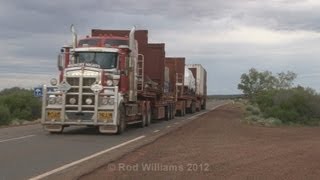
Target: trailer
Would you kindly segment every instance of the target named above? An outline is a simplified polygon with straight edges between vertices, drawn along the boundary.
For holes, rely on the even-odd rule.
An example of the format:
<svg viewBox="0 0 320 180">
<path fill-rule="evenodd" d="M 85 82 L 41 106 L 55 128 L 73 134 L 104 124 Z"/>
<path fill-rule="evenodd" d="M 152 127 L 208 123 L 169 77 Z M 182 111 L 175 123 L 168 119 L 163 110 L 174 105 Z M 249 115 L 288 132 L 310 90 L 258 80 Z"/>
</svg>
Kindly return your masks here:
<svg viewBox="0 0 320 180">
<path fill-rule="evenodd" d="M 203 110 L 205 107 L 206 97 L 203 92 L 199 94 L 197 91 L 197 82 L 195 78 L 197 74 L 193 74 L 198 72 L 198 67 L 194 67 L 190 65 L 185 65 L 185 57 L 166 57 L 166 65 L 169 69 L 170 75 L 170 89 L 175 96 L 176 106 L 176 115 L 183 116 L 187 113 L 194 113 L 200 110 L 200 106 L 203 105 Z M 203 78 L 198 79 L 199 86 L 206 86 L 206 76 L 201 77 Z M 199 70 L 206 71 L 201 66 Z"/>
<path fill-rule="evenodd" d="M 205 69 L 203 68 L 201 64 L 187 64 L 187 66 L 191 71 L 195 79 L 195 85 L 196 105 L 196 111 L 200 111 L 202 109 L 206 109 L 207 93 L 207 73 Z"/>
</svg>

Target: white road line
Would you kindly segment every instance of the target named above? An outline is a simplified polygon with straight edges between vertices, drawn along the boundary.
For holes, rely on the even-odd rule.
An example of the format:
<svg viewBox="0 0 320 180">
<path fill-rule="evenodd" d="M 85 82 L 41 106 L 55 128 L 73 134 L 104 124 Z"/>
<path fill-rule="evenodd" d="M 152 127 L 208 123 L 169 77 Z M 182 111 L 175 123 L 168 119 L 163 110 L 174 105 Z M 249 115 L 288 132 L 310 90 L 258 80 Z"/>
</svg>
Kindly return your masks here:
<svg viewBox="0 0 320 180">
<path fill-rule="evenodd" d="M 222 104 L 215 107 L 210 110 L 215 110 L 216 109 L 229 103 L 229 102 Z"/>
<path fill-rule="evenodd" d="M 120 144 L 107 149 L 94 154 L 81 159 L 68 164 L 62 166 L 53 170 L 47 172 L 43 174 L 39 175 L 35 177 L 30 178 L 29 180 L 37 180 L 41 179 L 58 172 L 68 168 L 84 162 L 91 159 L 101 155 L 108 152 L 126 145 L 139 140 L 146 137 L 147 136 L 143 135 L 138 137 Z"/>
<path fill-rule="evenodd" d="M 13 138 L 2 140 L 0 140 L 0 143 L 11 141 L 23 139 L 35 136 L 36 135 L 27 135 L 25 136 Z"/>
<path fill-rule="evenodd" d="M 172 126 L 168 125 L 167 128 L 170 128 Z"/>
<path fill-rule="evenodd" d="M 214 107 L 209 110 L 210 111 L 203 112 L 199 114 L 194 115 L 186 119 L 188 120 L 194 119 L 197 118 L 197 117 L 210 112 L 211 111 L 215 110 L 216 109 L 229 103 L 229 102 L 222 104 Z M 181 119 L 184 120 L 185 120 L 185 119 Z"/>
<path fill-rule="evenodd" d="M 194 118 L 202 115 L 207 113 L 209 112 L 205 112 L 198 114 L 192 117 Z"/>
<path fill-rule="evenodd" d="M 154 130 L 156 131 L 152 131 L 155 133 L 159 132 L 161 130 Z"/>
<path fill-rule="evenodd" d="M 179 122 L 175 122 L 174 124 L 179 124 Z"/>
</svg>

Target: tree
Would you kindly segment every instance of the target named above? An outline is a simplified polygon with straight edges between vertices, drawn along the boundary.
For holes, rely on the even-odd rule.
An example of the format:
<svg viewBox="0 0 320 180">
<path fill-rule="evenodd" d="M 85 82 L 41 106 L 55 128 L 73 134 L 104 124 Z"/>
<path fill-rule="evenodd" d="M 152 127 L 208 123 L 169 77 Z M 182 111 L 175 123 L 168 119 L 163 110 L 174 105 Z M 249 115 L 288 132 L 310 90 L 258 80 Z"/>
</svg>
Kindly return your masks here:
<svg viewBox="0 0 320 180">
<path fill-rule="evenodd" d="M 293 82 L 296 78 L 297 76 L 298 75 L 293 72 L 289 71 L 286 72 L 288 73 L 283 73 L 285 72 L 278 73 L 278 79 L 277 88 L 280 89 L 288 89 L 292 87 L 293 86 Z"/>
<path fill-rule="evenodd" d="M 241 81 L 238 85 L 238 89 L 242 90 L 244 94 L 250 98 L 254 97 L 256 95 L 259 93 L 270 90 L 275 89 L 288 89 L 292 87 L 293 83 L 294 79 L 298 76 L 293 72 L 289 71 L 286 73 L 282 72 L 277 74 L 277 76 L 273 76 L 271 72 L 269 71 L 258 72 L 255 68 L 251 68 L 248 74 L 245 73 L 241 75 Z"/>
<path fill-rule="evenodd" d="M 275 87 L 277 83 L 277 78 L 273 76 L 271 72 L 269 71 L 260 72 L 255 69 L 256 68 L 251 68 L 248 74 L 245 73 L 241 75 L 241 81 L 238 85 L 238 89 L 242 90 L 244 94 L 248 96 L 250 98 L 256 94 L 263 91 L 268 90 L 275 88 Z"/>
</svg>

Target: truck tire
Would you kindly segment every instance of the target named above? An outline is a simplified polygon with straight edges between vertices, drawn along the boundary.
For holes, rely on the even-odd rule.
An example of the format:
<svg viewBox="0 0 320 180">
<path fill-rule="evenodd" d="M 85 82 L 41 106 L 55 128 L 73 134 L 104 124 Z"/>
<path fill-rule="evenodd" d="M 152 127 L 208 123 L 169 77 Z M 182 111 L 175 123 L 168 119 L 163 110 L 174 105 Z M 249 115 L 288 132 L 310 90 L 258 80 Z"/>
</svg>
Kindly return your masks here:
<svg viewBox="0 0 320 180">
<path fill-rule="evenodd" d="M 143 128 L 146 126 L 147 122 L 147 117 L 146 112 L 142 112 L 142 117 L 140 127 Z"/>
<path fill-rule="evenodd" d="M 184 105 L 183 103 L 182 108 L 180 112 L 182 114 L 180 114 L 182 117 L 185 116 L 186 112 L 185 103 Z"/>
<path fill-rule="evenodd" d="M 125 131 L 126 127 L 126 120 L 125 109 L 123 105 L 120 105 L 119 110 L 118 108 L 119 112 L 119 124 L 117 128 L 117 134 L 121 134 Z"/>
<path fill-rule="evenodd" d="M 203 101 L 205 102 L 201 105 L 201 109 L 204 110 L 206 109 L 206 101 Z"/>
<path fill-rule="evenodd" d="M 152 116 L 151 111 L 151 107 L 149 106 L 147 106 L 147 117 L 146 126 L 149 126 L 151 123 Z"/>
<path fill-rule="evenodd" d="M 175 110 L 174 105 L 171 105 L 171 119 L 174 119 L 175 117 Z"/>
<path fill-rule="evenodd" d="M 186 103 L 184 103 L 183 114 L 184 117 L 187 113 L 186 110 Z"/>
<path fill-rule="evenodd" d="M 191 114 L 195 113 L 196 111 L 196 106 L 195 102 L 192 102 L 191 107 Z"/>
<path fill-rule="evenodd" d="M 168 109 L 169 107 L 169 120 L 172 120 L 173 118 L 173 107 L 170 103 Z"/>
<path fill-rule="evenodd" d="M 165 120 L 168 121 L 170 120 L 170 111 L 169 106 L 166 106 L 165 109 Z"/>
</svg>

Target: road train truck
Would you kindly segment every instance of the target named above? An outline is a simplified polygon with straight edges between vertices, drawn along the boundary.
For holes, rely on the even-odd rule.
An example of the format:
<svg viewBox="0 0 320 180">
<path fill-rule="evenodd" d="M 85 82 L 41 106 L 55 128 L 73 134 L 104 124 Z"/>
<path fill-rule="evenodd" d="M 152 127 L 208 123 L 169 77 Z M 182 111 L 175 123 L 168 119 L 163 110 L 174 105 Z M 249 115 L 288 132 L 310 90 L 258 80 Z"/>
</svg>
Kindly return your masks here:
<svg viewBox="0 0 320 180">
<path fill-rule="evenodd" d="M 168 93 L 168 75 L 169 71 L 165 68 L 165 44 L 161 43 L 157 44 L 152 44 L 148 43 L 148 30 L 136 30 L 133 27 L 131 31 L 125 30 L 103 30 L 93 29 L 91 35 L 77 41 L 77 33 L 72 25 L 72 46 L 63 46 L 59 55 L 58 62 L 58 66 L 60 73 L 58 80 L 53 78 L 50 83 L 50 86 L 43 85 L 42 114 L 42 124 L 47 131 L 52 132 L 62 132 L 65 127 L 76 125 L 91 126 L 98 127 L 101 133 L 122 133 L 128 124 L 138 124 L 142 127 L 147 126 L 151 123 L 151 119 L 164 119 L 168 120 L 174 118 L 175 112 L 175 98 Z"/>
</svg>

